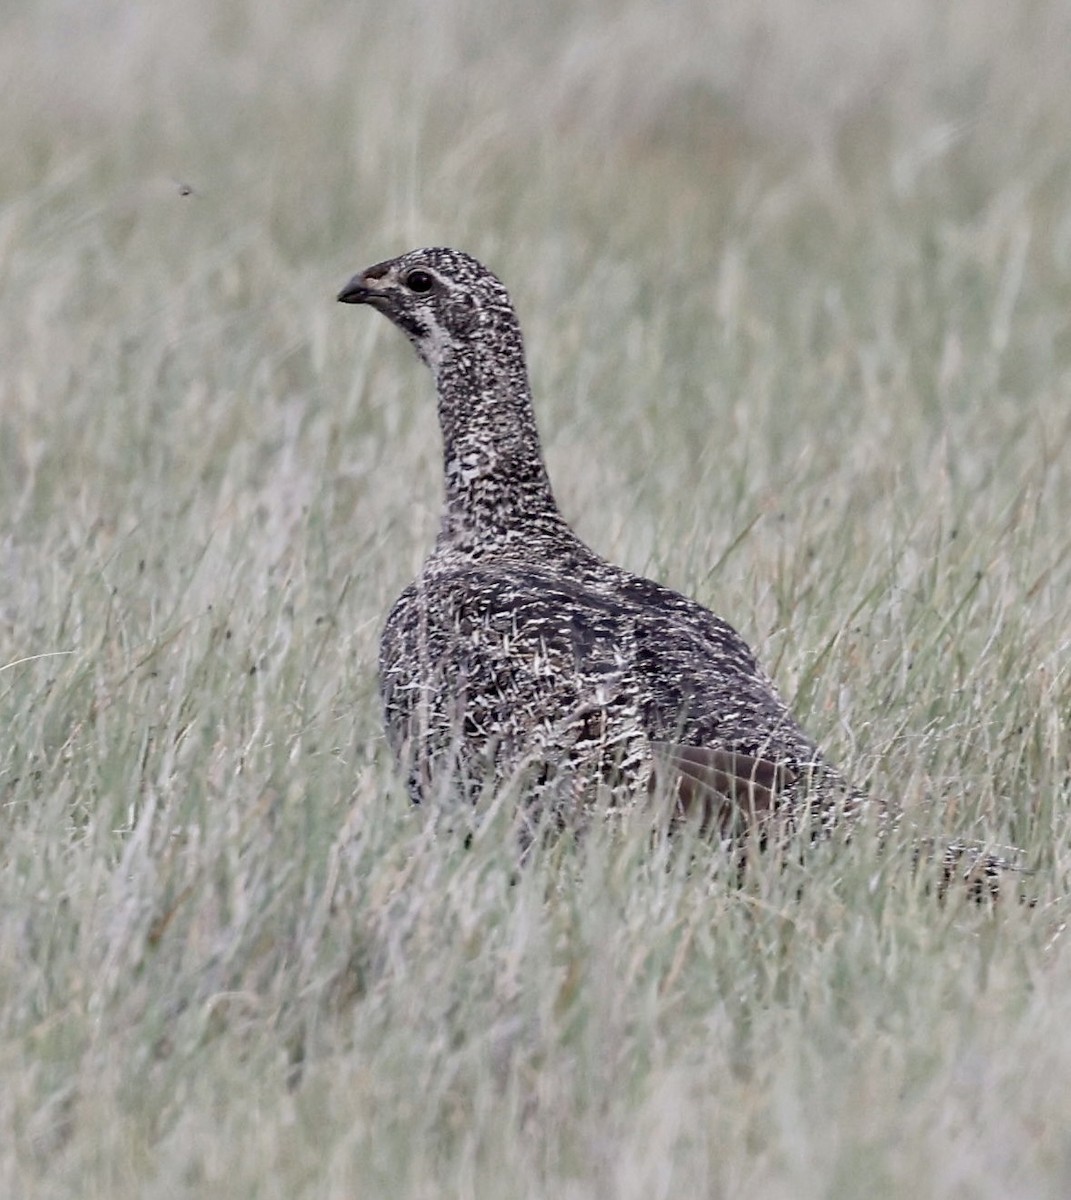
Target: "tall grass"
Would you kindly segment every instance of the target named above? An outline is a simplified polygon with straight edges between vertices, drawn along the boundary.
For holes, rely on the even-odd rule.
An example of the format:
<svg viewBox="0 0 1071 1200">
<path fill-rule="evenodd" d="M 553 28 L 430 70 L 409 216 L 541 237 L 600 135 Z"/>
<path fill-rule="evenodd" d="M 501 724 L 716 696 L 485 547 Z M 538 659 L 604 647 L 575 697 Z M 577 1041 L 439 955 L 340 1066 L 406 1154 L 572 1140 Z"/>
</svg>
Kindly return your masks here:
<svg viewBox="0 0 1071 1200">
<path fill-rule="evenodd" d="M 419 4 L 329 0 L 11 2 L 0 17 L 5 147 L 0 163 L 0 848 L 0 1195 L 15 1197 L 649 1197 L 1066 1196 L 1071 1188 L 1071 972 L 1067 936 L 1071 585 L 1071 180 L 1067 5 L 702 4 Z M 642 830 L 597 830 L 515 867 L 508 811 L 489 815 L 470 844 L 406 802 L 381 743 L 373 674 L 379 623 L 435 531 L 440 462 L 429 381 L 387 323 L 332 303 L 353 270 L 414 245 L 444 242 L 477 252 L 510 284 L 527 331 L 540 422 L 562 508 L 603 553 L 692 593 L 738 624 L 835 759 L 933 829 L 1024 847 L 1036 907 L 937 905 L 913 878 L 905 849 L 880 857 L 863 837 L 783 873 L 761 865 L 736 889 L 707 848 L 650 844 Z"/>
</svg>

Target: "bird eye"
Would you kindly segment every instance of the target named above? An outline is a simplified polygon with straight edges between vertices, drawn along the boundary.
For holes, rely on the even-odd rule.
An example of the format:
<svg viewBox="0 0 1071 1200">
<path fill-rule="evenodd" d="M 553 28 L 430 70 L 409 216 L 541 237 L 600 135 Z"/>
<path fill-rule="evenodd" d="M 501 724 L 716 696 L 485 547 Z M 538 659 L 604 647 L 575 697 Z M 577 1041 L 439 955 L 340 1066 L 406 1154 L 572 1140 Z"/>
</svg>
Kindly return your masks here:
<svg viewBox="0 0 1071 1200">
<path fill-rule="evenodd" d="M 405 284 L 410 291 L 420 294 L 430 292 L 434 284 L 434 278 L 429 272 L 419 269 L 415 269 L 408 274 L 405 279 Z"/>
</svg>

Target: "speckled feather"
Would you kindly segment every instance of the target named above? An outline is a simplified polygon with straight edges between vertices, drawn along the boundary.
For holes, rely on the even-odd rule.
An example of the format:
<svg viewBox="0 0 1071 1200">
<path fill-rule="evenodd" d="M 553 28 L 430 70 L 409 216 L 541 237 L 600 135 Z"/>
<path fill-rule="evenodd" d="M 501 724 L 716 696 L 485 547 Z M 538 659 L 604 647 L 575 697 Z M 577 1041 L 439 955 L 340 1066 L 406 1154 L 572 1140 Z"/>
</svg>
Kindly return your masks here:
<svg viewBox="0 0 1071 1200">
<path fill-rule="evenodd" d="M 692 599 L 605 561 L 575 535 L 558 509 L 546 472 L 532 406 L 522 334 L 506 288 L 472 256 L 447 248 L 414 250 L 355 275 L 338 299 L 375 306 L 403 330 L 435 377 L 444 452 L 445 495 L 439 536 L 419 575 L 394 604 L 383 631 L 378 668 L 388 741 L 407 774 L 414 800 L 454 794 L 472 798 L 485 786 L 520 781 L 534 797 L 552 785 L 560 801 L 581 802 L 600 781 L 637 793 L 665 792 L 678 810 L 695 811 L 726 834 L 773 812 L 791 826 L 805 810 L 825 828 L 871 803 L 842 777 L 798 724 L 746 643 L 731 626 Z"/>
</svg>

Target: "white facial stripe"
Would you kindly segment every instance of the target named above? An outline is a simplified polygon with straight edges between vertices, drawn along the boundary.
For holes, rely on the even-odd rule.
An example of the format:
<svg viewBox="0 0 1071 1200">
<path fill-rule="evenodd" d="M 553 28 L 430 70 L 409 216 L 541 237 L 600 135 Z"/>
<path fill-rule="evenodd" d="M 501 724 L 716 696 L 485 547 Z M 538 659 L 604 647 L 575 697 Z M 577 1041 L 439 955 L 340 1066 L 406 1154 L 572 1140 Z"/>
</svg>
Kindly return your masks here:
<svg viewBox="0 0 1071 1200">
<path fill-rule="evenodd" d="M 450 337 L 431 313 L 422 313 L 421 317 L 428 330 L 428 335 L 421 341 L 421 348 L 427 364 L 436 375 L 446 359 L 451 343 Z"/>
</svg>

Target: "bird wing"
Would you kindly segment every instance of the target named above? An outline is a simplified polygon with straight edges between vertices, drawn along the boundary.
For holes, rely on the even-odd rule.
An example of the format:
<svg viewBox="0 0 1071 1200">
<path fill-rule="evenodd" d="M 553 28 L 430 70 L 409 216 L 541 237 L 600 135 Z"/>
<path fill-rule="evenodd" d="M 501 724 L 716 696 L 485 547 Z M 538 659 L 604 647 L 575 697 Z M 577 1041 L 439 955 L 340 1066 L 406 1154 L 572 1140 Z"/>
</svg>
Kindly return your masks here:
<svg viewBox="0 0 1071 1200">
<path fill-rule="evenodd" d="M 779 797 L 799 782 L 799 772 L 787 764 L 729 749 L 692 746 L 657 741 L 651 743 L 653 767 L 648 787 L 651 794 L 669 802 L 676 818 L 697 821 L 703 830 L 715 831 L 724 837 L 735 836 L 759 825 L 776 811 Z"/>
</svg>

